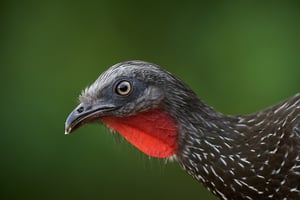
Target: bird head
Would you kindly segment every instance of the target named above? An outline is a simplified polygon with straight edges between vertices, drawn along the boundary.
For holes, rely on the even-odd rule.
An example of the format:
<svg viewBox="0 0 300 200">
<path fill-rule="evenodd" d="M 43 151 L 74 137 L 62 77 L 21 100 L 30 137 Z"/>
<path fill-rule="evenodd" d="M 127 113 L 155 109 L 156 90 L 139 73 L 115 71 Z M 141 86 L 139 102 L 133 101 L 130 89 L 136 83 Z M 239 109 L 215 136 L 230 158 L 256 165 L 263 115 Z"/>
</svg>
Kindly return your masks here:
<svg viewBox="0 0 300 200">
<path fill-rule="evenodd" d="M 169 73 L 154 64 L 142 61 L 129 61 L 114 65 L 105 72 L 99 76 L 97 80 L 83 91 L 79 98 L 80 104 L 71 112 L 66 121 L 65 128 L 67 135 L 83 125 L 92 122 L 102 122 L 115 131 L 118 132 L 126 139 L 144 153 L 152 157 L 165 158 L 175 155 L 178 148 L 177 142 L 178 132 L 178 126 L 176 120 L 176 116 L 172 114 L 170 108 L 175 106 L 180 107 L 183 96 L 191 96 L 185 94 L 180 90 L 188 88 L 184 84 Z M 172 102 L 172 98 L 180 101 L 176 103 Z M 177 88 L 173 87 L 177 84 Z M 177 95 L 177 99 L 173 97 Z"/>
</svg>

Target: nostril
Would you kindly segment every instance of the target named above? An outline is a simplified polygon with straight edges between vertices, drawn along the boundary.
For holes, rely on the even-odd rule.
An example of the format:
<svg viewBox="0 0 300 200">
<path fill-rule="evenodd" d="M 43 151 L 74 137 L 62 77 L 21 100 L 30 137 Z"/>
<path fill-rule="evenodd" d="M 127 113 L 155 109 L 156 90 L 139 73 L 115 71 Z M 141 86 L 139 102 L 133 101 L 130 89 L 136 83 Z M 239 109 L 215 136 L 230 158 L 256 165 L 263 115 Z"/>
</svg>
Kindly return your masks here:
<svg viewBox="0 0 300 200">
<path fill-rule="evenodd" d="M 78 108 L 77 111 L 78 113 L 82 113 L 84 111 L 84 107 L 82 106 Z"/>
</svg>

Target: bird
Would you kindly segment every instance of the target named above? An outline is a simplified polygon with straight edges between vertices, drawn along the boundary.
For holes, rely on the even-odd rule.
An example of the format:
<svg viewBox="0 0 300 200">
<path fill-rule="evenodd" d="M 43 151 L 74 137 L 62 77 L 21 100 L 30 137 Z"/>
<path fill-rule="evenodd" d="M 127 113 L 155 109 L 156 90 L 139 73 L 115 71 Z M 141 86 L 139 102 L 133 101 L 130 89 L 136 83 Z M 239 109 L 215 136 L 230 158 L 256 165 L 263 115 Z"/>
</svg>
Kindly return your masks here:
<svg viewBox="0 0 300 200">
<path fill-rule="evenodd" d="M 65 133 L 69 134 L 85 124 L 96 122 L 102 123 L 110 129 L 118 133 L 143 153 L 151 157 L 166 159 L 172 158 L 178 162 L 182 169 L 201 183 L 219 199 L 300 199 L 300 94 L 295 95 L 279 103 L 252 114 L 238 115 L 228 115 L 217 111 L 198 97 L 187 84 L 159 66 L 149 62 L 136 60 L 117 63 L 100 75 L 95 82 L 83 90 L 79 97 L 80 104 L 68 115 L 65 124 Z"/>
</svg>

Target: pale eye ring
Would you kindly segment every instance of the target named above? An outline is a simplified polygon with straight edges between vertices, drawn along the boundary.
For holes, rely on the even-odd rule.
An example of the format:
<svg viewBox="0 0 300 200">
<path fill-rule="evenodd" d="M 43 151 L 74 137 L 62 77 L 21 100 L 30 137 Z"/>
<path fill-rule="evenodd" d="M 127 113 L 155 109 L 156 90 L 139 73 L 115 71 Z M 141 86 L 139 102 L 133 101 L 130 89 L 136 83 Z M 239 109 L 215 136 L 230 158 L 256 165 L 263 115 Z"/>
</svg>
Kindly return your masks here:
<svg viewBox="0 0 300 200">
<path fill-rule="evenodd" d="M 125 96 L 129 94 L 131 92 L 132 88 L 131 83 L 127 81 L 122 81 L 118 83 L 116 87 L 116 93 L 120 95 Z"/>
</svg>

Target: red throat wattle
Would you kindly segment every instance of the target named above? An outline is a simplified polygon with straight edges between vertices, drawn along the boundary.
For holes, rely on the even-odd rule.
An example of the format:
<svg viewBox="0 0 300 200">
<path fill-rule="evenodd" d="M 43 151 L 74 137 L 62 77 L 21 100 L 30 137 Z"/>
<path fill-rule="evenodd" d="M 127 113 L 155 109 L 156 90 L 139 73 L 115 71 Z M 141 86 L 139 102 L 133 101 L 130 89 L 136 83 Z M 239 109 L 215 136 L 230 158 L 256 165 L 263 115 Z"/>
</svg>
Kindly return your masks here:
<svg viewBox="0 0 300 200">
<path fill-rule="evenodd" d="M 171 156 L 175 154 L 177 150 L 177 127 L 173 120 L 171 116 L 159 109 L 152 109 L 154 110 L 145 111 L 133 116 L 125 117 L 103 117 L 101 120 L 109 127 L 114 130 L 118 132 L 126 139 L 132 144 L 144 153 L 150 156 L 160 158 L 166 158 Z"/>
</svg>

